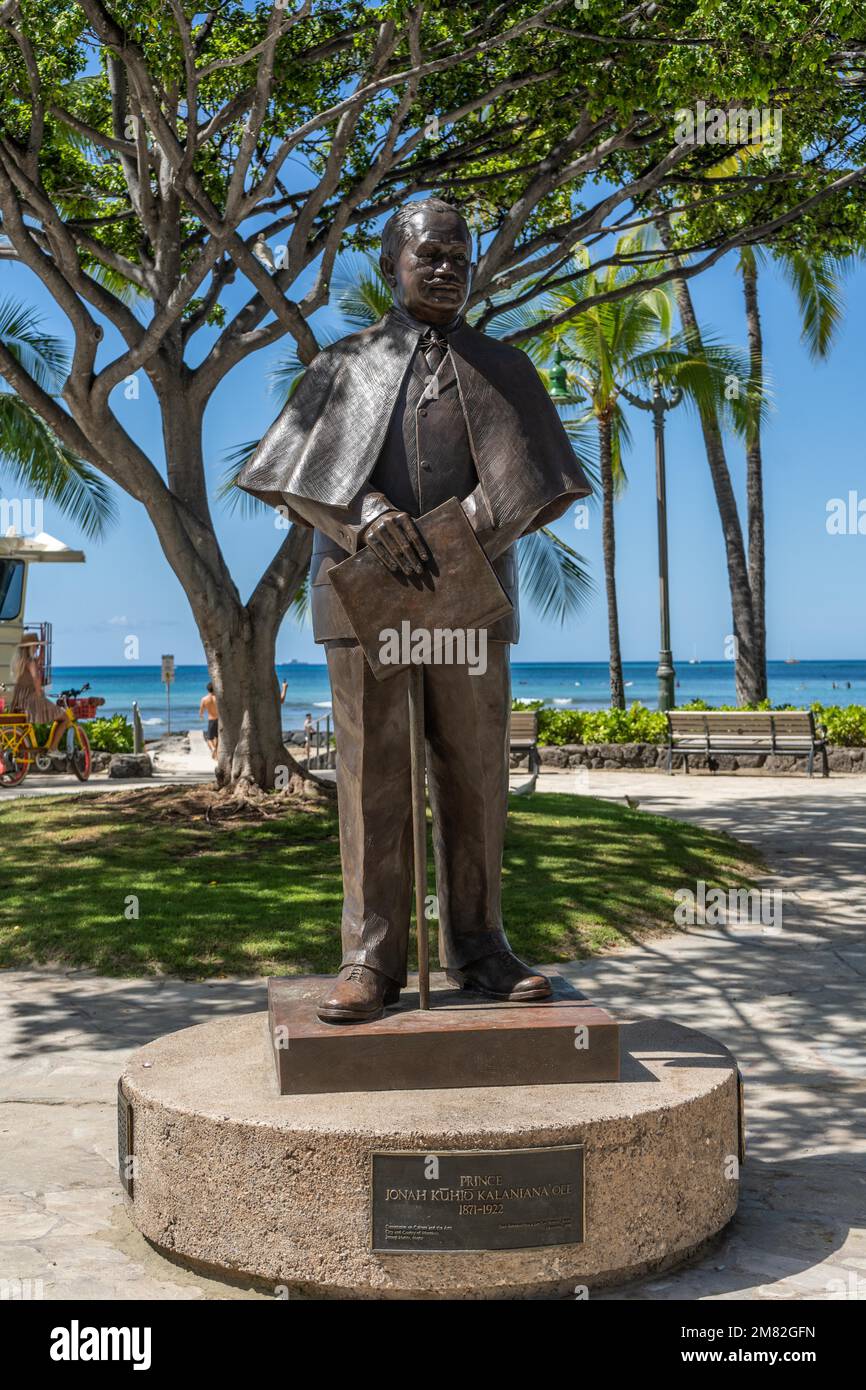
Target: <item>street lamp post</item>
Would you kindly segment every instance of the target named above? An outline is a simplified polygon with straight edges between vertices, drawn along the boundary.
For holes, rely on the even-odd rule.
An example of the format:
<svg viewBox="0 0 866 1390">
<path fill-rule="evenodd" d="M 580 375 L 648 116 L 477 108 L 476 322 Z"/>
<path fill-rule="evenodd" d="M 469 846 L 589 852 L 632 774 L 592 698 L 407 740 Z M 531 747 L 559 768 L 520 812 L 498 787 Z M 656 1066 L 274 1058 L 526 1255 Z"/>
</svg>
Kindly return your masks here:
<svg viewBox="0 0 866 1390">
<path fill-rule="evenodd" d="M 566 363 L 580 360 L 577 355 L 563 350 L 561 344 L 557 343 L 554 350 L 553 365 L 549 372 L 549 384 L 548 389 L 551 400 L 558 406 L 568 406 L 581 403 L 583 397 L 581 391 L 569 382 Z"/>
<path fill-rule="evenodd" d="M 665 434 L 665 414 L 681 403 L 683 393 L 680 387 L 673 387 L 666 396 L 657 372 L 653 377 L 651 399 L 647 400 L 628 390 L 622 391 L 627 400 L 636 407 L 651 411 L 653 418 L 655 445 L 660 618 L 660 648 L 657 672 L 658 684 L 658 706 L 661 711 L 667 711 L 675 705 L 675 671 L 672 655 L 670 627 L 669 582 L 667 531 Z"/>
</svg>

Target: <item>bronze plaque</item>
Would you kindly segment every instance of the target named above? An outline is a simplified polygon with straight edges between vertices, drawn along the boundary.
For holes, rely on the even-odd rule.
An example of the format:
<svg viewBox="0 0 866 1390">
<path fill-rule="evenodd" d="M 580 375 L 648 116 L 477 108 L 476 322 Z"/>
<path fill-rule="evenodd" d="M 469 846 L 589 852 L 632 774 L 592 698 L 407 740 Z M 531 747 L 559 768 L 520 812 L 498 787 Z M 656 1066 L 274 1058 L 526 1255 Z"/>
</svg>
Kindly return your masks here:
<svg viewBox="0 0 866 1390">
<path fill-rule="evenodd" d="M 513 1150 L 425 1152 L 378 1151 L 371 1154 L 371 1202 L 372 1250 L 377 1253 L 466 1252 L 531 1248 L 582 1242 L 584 1225 L 584 1156 L 581 1144 Z"/>
<path fill-rule="evenodd" d="M 134 1195 L 133 1123 L 133 1107 L 124 1094 L 120 1082 L 118 1082 L 117 1124 L 118 1140 L 118 1169 L 121 1182 L 128 1196 L 132 1199 Z"/>
</svg>

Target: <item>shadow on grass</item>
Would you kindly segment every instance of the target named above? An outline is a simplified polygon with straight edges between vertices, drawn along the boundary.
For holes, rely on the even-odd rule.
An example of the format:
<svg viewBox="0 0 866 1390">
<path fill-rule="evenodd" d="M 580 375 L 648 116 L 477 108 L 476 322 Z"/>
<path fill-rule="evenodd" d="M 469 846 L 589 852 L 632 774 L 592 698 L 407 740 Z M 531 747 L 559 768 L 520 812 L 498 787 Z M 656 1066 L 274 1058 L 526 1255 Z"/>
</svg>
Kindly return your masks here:
<svg viewBox="0 0 866 1390">
<path fill-rule="evenodd" d="M 759 852 L 725 834 L 663 817 L 630 810 L 611 801 L 560 794 L 538 794 L 521 800 L 520 809 L 510 813 L 506 844 L 503 886 L 508 935 L 517 952 L 537 962 L 584 958 L 608 946 L 630 944 L 652 933 L 678 931 L 673 919 L 675 889 L 694 886 L 698 878 L 715 887 L 746 886 L 764 869 Z"/>
<path fill-rule="evenodd" d="M 23 799 L 0 809 L 0 966 L 55 963 L 120 975 L 165 973 L 198 979 L 228 974 L 330 973 L 340 965 L 339 924 L 342 897 L 337 819 L 328 807 L 288 813 L 276 820 L 210 825 L 201 819 L 188 823 L 159 819 L 159 795 L 119 804 L 105 797 Z M 515 951 L 537 962 L 572 959 L 655 932 L 674 930 L 673 890 L 702 878 L 710 885 L 742 884 L 758 855 L 722 834 L 586 797 L 545 793 L 525 798 L 510 810 L 503 881 L 506 925 Z"/>
</svg>

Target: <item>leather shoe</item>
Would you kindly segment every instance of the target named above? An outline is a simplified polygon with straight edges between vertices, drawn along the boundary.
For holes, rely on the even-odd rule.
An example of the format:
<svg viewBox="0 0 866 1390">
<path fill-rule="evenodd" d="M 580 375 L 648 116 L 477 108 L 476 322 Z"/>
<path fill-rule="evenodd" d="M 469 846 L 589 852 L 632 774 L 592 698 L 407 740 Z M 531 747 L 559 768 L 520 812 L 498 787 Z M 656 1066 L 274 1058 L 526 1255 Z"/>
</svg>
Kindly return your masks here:
<svg viewBox="0 0 866 1390">
<path fill-rule="evenodd" d="M 446 971 L 447 979 L 451 984 L 495 998 L 514 1002 L 535 1001 L 550 997 L 552 993 L 550 982 L 545 976 L 533 972 L 509 950 L 503 949 L 472 962 L 463 969 Z"/>
<path fill-rule="evenodd" d="M 333 1023 L 357 1023 L 371 1021 L 383 1015 L 385 1005 L 399 1002 L 400 985 L 372 968 L 357 964 L 344 966 L 333 983 L 319 1001 L 317 1011 L 320 1020 Z"/>
</svg>

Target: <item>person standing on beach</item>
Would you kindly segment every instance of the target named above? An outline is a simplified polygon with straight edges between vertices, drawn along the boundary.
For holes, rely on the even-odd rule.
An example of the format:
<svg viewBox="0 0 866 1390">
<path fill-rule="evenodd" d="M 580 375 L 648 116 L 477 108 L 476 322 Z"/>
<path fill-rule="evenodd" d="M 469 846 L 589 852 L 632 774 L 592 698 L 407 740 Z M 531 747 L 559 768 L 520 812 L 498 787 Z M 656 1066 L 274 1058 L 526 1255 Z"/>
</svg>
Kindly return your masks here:
<svg viewBox="0 0 866 1390">
<path fill-rule="evenodd" d="M 214 760 L 217 758 L 218 742 L 218 708 L 212 681 L 207 684 L 207 692 L 202 698 L 200 705 L 200 717 L 208 720 L 205 738 Z"/>
</svg>

